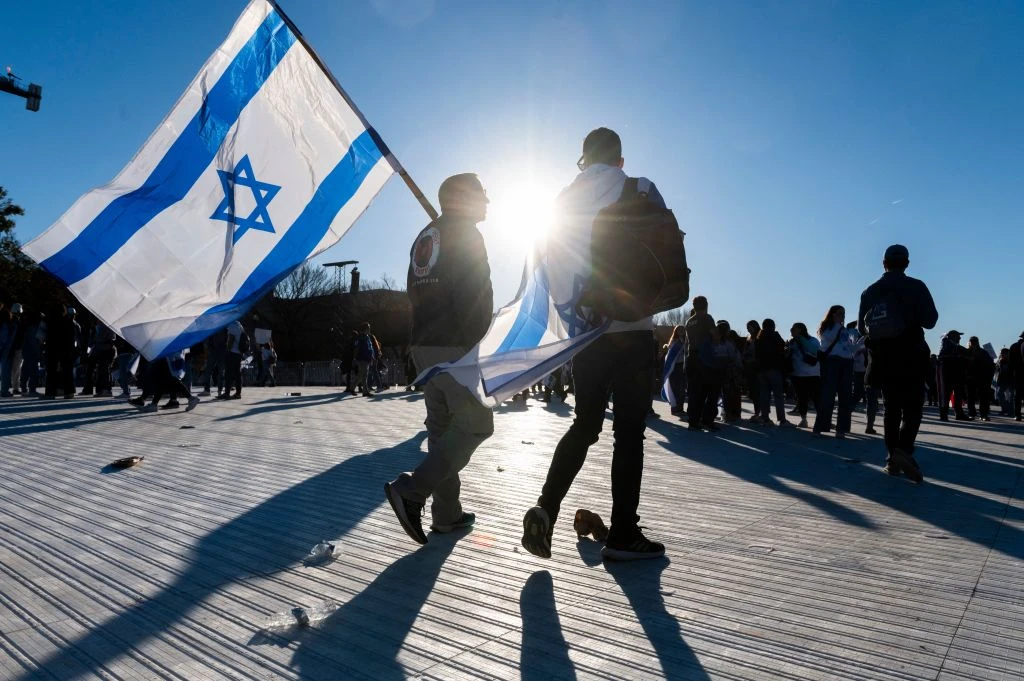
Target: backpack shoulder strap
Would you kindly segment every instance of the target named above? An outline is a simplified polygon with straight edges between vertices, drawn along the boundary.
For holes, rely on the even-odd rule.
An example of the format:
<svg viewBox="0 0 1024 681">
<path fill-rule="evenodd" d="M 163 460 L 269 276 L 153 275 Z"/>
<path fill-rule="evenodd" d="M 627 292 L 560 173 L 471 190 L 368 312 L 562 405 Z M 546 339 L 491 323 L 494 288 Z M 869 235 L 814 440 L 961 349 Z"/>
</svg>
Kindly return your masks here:
<svg viewBox="0 0 1024 681">
<path fill-rule="evenodd" d="M 638 178 L 631 177 L 627 177 L 623 189 L 620 199 L 624 201 L 630 200 L 634 200 L 640 197 L 641 192 L 639 190 L 638 186 L 639 182 Z"/>
<path fill-rule="evenodd" d="M 646 178 L 640 178 L 634 180 L 637 184 L 637 193 L 641 194 L 642 196 L 647 197 L 650 193 L 651 186 L 652 184 L 650 180 Z"/>
</svg>

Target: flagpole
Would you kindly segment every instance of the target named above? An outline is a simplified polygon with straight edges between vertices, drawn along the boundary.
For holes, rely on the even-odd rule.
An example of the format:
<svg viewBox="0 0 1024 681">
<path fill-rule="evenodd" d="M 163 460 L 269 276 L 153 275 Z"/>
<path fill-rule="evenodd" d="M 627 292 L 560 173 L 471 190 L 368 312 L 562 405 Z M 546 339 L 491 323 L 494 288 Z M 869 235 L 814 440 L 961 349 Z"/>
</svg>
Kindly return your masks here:
<svg viewBox="0 0 1024 681">
<path fill-rule="evenodd" d="M 283 20 L 312 58 L 327 76 L 342 97 L 359 118 L 378 146 L 385 152 L 385 156 L 394 170 L 402 179 L 431 219 L 436 219 L 439 215 L 427 197 L 423 193 L 377 132 L 370 124 L 351 98 L 347 94 L 340 83 L 315 50 L 307 41 L 296 25 L 286 14 L 276 0 L 267 0 Z"/>
</svg>

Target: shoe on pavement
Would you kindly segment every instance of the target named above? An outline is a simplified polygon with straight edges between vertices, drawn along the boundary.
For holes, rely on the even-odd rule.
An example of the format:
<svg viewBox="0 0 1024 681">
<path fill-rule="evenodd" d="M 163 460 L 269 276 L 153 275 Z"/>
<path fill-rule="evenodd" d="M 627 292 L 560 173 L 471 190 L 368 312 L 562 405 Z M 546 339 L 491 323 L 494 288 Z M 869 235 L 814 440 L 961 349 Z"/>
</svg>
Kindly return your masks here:
<svg viewBox="0 0 1024 681">
<path fill-rule="evenodd" d="M 865 434 L 872 435 L 876 435 L 877 433 L 873 426 L 868 426 L 865 430 Z"/>
<path fill-rule="evenodd" d="M 778 422 L 778 426 L 783 427 L 792 427 L 795 425 L 794 424 L 786 419 L 783 419 Z"/>
<path fill-rule="evenodd" d="M 749 416 L 748 422 L 754 424 L 759 424 L 763 422 L 763 420 L 761 416 L 756 414 L 750 417 Z"/>
<path fill-rule="evenodd" d="M 610 534 L 601 552 L 603 559 L 621 561 L 662 558 L 665 554 L 665 548 L 663 544 L 651 541 L 646 538 L 638 526 L 623 537 Z"/>
<path fill-rule="evenodd" d="M 900 467 L 891 461 L 890 461 L 883 467 L 883 471 L 889 476 L 898 477 L 901 473 Z"/>
<path fill-rule="evenodd" d="M 158 406 L 152 403 L 141 407 L 139 411 L 147 413 L 155 412 L 158 410 Z"/>
<path fill-rule="evenodd" d="M 427 543 L 427 538 L 422 528 L 422 519 L 424 504 L 411 501 L 402 497 L 394 487 L 392 482 L 385 484 L 384 489 L 385 495 L 402 527 L 413 540 L 422 545 Z"/>
<path fill-rule="evenodd" d="M 837 431 L 835 434 L 835 439 L 840 440 L 845 440 L 846 438 L 846 433 L 842 431 Z"/>
<path fill-rule="evenodd" d="M 440 533 L 449 533 L 461 529 L 472 527 L 475 523 L 475 514 L 468 512 L 463 512 L 461 516 L 455 521 L 449 524 L 432 524 L 430 527 L 432 531 Z"/>
<path fill-rule="evenodd" d="M 205 390 L 197 394 L 201 397 L 205 396 L 209 396 L 211 395 L 211 391 L 209 390 Z"/>
<path fill-rule="evenodd" d="M 703 432 L 704 428 L 700 424 L 694 423 L 689 423 L 687 429 L 688 431 L 695 432 Z"/>
<path fill-rule="evenodd" d="M 164 410 L 177 409 L 181 407 L 180 403 L 176 400 L 172 400 L 167 403 L 161 406 L 160 409 Z"/>
<path fill-rule="evenodd" d="M 802 419 L 801 419 L 797 427 L 800 428 L 805 429 L 809 427 L 809 426 L 808 422 L 806 418 Z"/>
<path fill-rule="evenodd" d="M 187 406 L 186 407 L 186 411 L 190 411 L 194 409 L 201 401 L 199 397 L 193 396 L 189 397 Z"/>
<path fill-rule="evenodd" d="M 923 482 L 923 476 L 917 463 L 913 456 L 905 452 L 899 448 L 895 448 L 892 453 L 892 461 L 912 480 L 916 483 Z"/>
<path fill-rule="evenodd" d="M 140 407 L 145 407 L 146 403 L 145 399 L 140 396 L 129 400 L 129 404 L 133 406 Z"/>
<path fill-rule="evenodd" d="M 534 506 L 525 513 L 523 521 L 524 533 L 521 542 L 522 546 L 532 555 L 543 558 L 550 558 L 553 533 L 553 525 L 547 511 L 540 506 Z"/>
</svg>

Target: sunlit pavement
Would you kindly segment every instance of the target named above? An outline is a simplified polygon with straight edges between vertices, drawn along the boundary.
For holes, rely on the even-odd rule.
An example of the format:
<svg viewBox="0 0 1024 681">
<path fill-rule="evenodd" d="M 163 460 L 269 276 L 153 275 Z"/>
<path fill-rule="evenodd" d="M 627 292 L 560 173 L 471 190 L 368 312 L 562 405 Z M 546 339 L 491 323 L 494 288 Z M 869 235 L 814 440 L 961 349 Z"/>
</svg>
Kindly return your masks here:
<svg viewBox="0 0 1024 681">
<path fill-rule="evenodd" d="M 473 532 L 431 536 L 423 549 L 408 540 L 382 496 L 383 483 L 415 465 L 424 446 L 423 403 L 417 394 L 393 391 L 366 400 L 322 388 L 246 389 L 242 401 L 204 402 L 194 411 L 141 414 L 115 399 L 48 400 L 0 400 L 0 679 L 290 679 L 1015 679 L 1024 678 L 1024 427 L 1005 419 L 975 424 L 940 423 L 928 412 L 917 455 L 927 480 L 921 486 L 882 474 L 881 438 L 856 435 L 843 443 L 792 430 L 724 426 L 719 434 L 688 433 L 661 403 L 647 433 L 641 525 L 667 546 L 667 560 L 615 565 L 601 563 L 598 543 L 577 539 L 571 527 L 575 508 L 588 508 L 610 519 L 610 423 L 572 489 L 556 528 L 552 559 L 536 559 L 519 548 L 522 515 L 538 495 L 553 447 L 572 419 L 569 407 L 531 401 L 528 408 L 498 410 L 495 436 L 483 445 L 463 474 L 463 502 L 479 519 Z M 321 539 L 336 544 L 335 560 L 317 564 L 303 559 Z M 118 471 L 107 464 L 128 455 L 146 456 L 137 467 Z M 315 616 L 310 626 L 288 625 L 296 606 Z M 857 414 L 853 431 L 863 433 L 863 415 Z"/>
</svg>

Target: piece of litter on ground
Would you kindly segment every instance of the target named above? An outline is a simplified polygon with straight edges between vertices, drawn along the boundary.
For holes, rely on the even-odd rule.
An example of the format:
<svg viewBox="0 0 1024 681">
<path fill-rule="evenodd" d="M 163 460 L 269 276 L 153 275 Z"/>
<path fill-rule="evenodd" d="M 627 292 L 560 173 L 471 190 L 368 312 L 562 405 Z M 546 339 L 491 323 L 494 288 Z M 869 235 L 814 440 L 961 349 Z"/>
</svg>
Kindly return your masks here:
<svg viewBox="0 0 1024 681">
<path fill-rule="evenodd" d="M 329 616 L 339 609 L 340 605 L 332 601 L 325 601 L 310 607 L 296 607 L 287 612 L 275 614 L 262 626 L 263 630 L 270 630 L 293 626 L 307 627 Z"/>
<path fill-rule="evenodd" d="M 294 424 L 301 424 L 304 422 L 300 420 L 296 420 L 298 421 L 294 421 Z"/>
<path fill-rule="evenodd" d="M 178 429 L 194 429 L 195 427 L 196 426 L 190 425 L 183 425 Z"/>
<path fill-rule="evenodd" d="M 505 470 L 505 468 L 501 466 L 498 466 L 497 469 L 498 472 L 504 472 Z"/>
<path fill-rule="evenodd" d="M 535 444 L 534 441 L 525 440 L 521 440 L 522 444 L 532 445 Z"/>
<path fill-rule="evenodd" d="M 111 463 L 110 465 L 119 468 L 126 468 L 134 466 L 144 460 L 144 456 L 134 456 L 132 457 L 122 458 Z"/>
<path fill-rule="evenodd" d="M 196 443 L 182 443 L 178 445 L 181 448 L 195 448 L 200 446 L 200 444 Z"/>
<path fill-rule="evenodd" d="M 775 548 L 774 546 L 758 545 L 749 545 L 748 548 L 753 549 L 760 550 L 769 553 L 774 552 Z"/>
<path fill-rule="evenodd" d="M 516 553 L 520 553 L 519 546 L 514 546 L 513 551 Z"/>
<path fill-rule="evenodd" d="M 292 392 L 288 394 L 291 396 L 301 396 L 301 392 Z"/>
<path fill-rule="evenodd" d="M 674 590 L 661 590 L 660 593 L 663 596 L 670 596 L 675 594 Z"/>
</svg>

